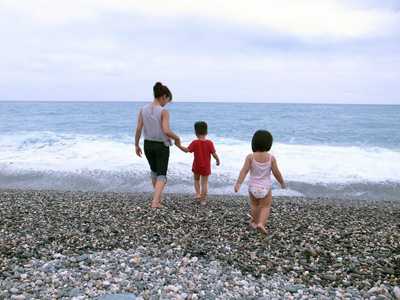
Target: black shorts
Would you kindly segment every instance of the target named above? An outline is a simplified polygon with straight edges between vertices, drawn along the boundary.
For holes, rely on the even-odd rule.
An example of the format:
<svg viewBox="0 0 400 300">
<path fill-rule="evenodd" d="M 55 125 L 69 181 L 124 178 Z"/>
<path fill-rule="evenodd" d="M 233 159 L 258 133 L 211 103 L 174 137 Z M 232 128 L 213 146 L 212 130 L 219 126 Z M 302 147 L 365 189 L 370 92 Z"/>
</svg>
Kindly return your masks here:
<svg viewBox="0 0 400 300">
<path fill-rule="evenodd" d="M 166 181 L 166 178 L 168 166 L 170 152 L 170 148 L 163 143 L 163 142 L 144 140 L 144 149 L 145 155 L 149 163 L 152 174 L 152 178 L 158 177 L 156 178 Z"/>
</svg>

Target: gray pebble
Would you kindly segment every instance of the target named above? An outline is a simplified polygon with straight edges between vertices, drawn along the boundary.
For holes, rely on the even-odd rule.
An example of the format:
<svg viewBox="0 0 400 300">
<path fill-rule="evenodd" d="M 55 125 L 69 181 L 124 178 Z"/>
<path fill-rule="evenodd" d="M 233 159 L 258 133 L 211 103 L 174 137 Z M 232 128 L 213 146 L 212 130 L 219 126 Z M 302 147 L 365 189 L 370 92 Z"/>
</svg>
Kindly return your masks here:
<svg viewBox="0 0 400 300">
<path fill-rule="evenodd" d="M 287 285 L 286 287 L 285 285 L 285 290 L 291 293 L 296 293 L 298 289 L 294 286 L 292 285 Z"/>
<path fill-rule="evenodd" d="M 84 255 L 81 255 L 77 257 L 76 256 L 76 261 L 79 262 L 81 262 L 86 260 L 90 257 L 86 254 L 82 254 Z"/>
<path fill-rule="evenodd" d="M 78 289 L 75 288 L 73 289 L 69 292 L 69 296 L 70 298 L 73 297 L 77 296 L 81 294 L 81 291 Z"/>
<path fill-rule="evenodd" d="M 330 281 L 335 281 L 337 280 L 337 276 L 333 274 L 325 274 L 321 276 L 322 278 Z"/>
<path fill-rule="evenodd" d="M 101 296 L 97 299 L 100 300 L 135 300 L 137 299 L 135 294 L 131 293 L 122 293 L 122 294 L 104 295 Z"/>
</svg>

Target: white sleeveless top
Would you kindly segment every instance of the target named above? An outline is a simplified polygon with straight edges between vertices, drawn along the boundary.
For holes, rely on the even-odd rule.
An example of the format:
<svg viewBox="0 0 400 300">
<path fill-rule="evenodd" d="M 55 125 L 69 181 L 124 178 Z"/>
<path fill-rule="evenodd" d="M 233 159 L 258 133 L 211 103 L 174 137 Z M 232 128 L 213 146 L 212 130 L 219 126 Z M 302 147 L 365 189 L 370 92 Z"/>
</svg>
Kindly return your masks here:
<svg viewBox="0 0 400 300">
<path fill-rule="evenodd" d="M 272 181 L 270 176 L 271 172 L 271 165 L 272 155 L 270 155 L 270 159 L 268 162 L 264 163 L 260 163 L 254 160 L 254 152 L 253 154 L 253 159 L 250 170 L 250 175 L 248 183 L 249 186 L 261 187 L 266 188 L 271 188 L 272 186 Z"/>
<path fill-rule="evenodd" d="M 169 138 L 164 134 L 162 126 L 161 115 L 163 108 L 162 106 L 151 106 L 150 104 L 143 107 L 142 110 L 143 129 L 144 139 L 151 141 L 163 142 L 166 146 L 170 146 L 171 142 Z"/>
</svg>

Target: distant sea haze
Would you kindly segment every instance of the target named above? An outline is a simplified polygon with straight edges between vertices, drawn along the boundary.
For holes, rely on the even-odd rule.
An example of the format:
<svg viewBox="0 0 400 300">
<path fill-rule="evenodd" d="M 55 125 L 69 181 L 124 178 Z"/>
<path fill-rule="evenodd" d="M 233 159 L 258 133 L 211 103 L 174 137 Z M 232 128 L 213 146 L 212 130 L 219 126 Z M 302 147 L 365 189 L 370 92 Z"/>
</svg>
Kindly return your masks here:
<svg viewBox="0 0 400 300">
<path fill-rule="evenodd" d="M 275 139 L 271 151 L 276 158 L 288 187 L 282 191 L 275 179 L 273 190 L 274 196 L 304 196 L 354 199 L 399 200 L 400 180 L 400 106 L 378 105 L 265 104 L 245 103 L 178 103 L 174 102 L 165 106 L 170 112 L 171 129 L 181 137 L 182 144 L 187 146 L 195 137 L 193 123 L 200 120 L 208 123 L 208 138 L 213 141 L 222 163 L 218 168 L 212 159 L 212 174 L 209 180 L 209 193 L 235 195 L 233 188 L 246 156 L 251 150 L 251 138 L 256 130 L 263 129 L 270 131 Z M 152 190 L 147 161 L 135 155 L 134 141 L 138 112 L 145 103 L 129 102 L 0 102 L 0 188 L 79 190 L 146 192 Z M 166 193 L 193 193 L 191 165 L 194 155 L 181 152 L 178 148 L 173 146 L 171 152 Z M 247 195 L 246 181 L 239 195 Z"/>
</svg>

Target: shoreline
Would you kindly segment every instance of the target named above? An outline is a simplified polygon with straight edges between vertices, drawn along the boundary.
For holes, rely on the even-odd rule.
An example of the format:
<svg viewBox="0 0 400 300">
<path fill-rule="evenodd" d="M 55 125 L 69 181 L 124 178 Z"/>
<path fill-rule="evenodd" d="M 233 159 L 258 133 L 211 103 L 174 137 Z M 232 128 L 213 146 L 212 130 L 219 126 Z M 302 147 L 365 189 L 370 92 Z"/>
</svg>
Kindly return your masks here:
<svg viewBox="0 0 400 300">
<path fill-rule="evenodd" d="M 236 297 L 248 298 L 327 299 L 341 298 L 364 299 L 382 294 L 391 299 L 396 299 L 395 290 L 400 286 L 400 201 L 360 200 L 299 197 L 273 197 L 270 217 L 266 225 L 269 235 L 265 237 L 249 225 L 250 204 L 247 196 L 208 195 L 206 206 L 201 206 L 188 194 L 163 194 L 165 209 L 150 209 L 152 193 L 88 192 L 43 190 L 0 190 L 0 277 L 4 284 L 0 286 L 0 299 L 24 295 L 26 299 L 81 299 L 96 298 L 104 294 L 131 293 L 144 299 L 160 298 L 203 299 L 210 298 L 228 299 Z"/>
</svg>

